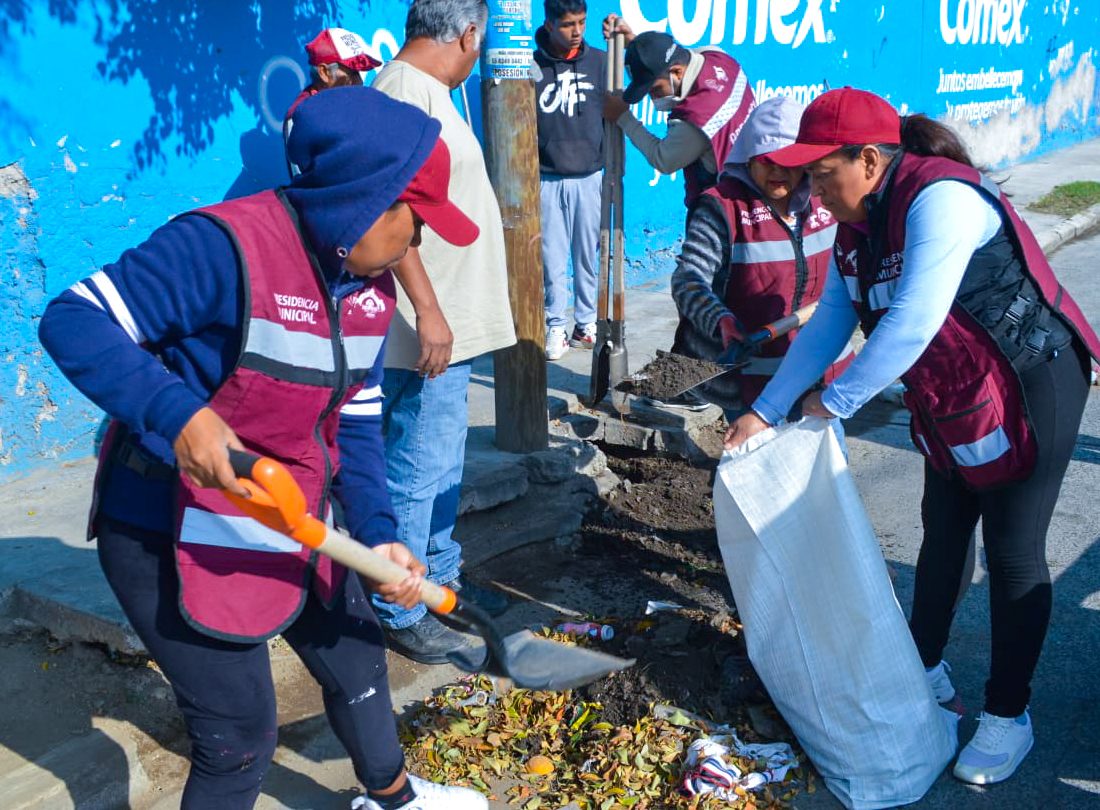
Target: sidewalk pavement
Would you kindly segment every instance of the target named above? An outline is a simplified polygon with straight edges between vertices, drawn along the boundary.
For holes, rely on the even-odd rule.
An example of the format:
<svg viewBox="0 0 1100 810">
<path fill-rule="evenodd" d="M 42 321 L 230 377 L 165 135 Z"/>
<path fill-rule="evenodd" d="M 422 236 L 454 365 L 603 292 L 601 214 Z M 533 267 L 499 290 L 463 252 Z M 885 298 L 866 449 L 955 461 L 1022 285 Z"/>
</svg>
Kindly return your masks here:
<svg viewBox="0 0 1100 810">
<path fill-rule="evenodd" d="M 488 357 L 475 362 L 469 395 L 470 429 L 457 535 L 464 543 L 466 560 L 476 575 L 477 564 L 523 544 L 570 536 L 578 527 L 596 492 L 616 485 L 599 449 L 582 439 L 599 437 L 644 449 L 668 449 L 690 454 L 692 442 L 682 443 L 693 427 L 717 419 L 717 409 L 669 425 L 660 412 L 646 411 L 631 421 L 603 418 L 585 409 L 579 399 L 588 389 L 591 352 L 572 350 L 560 361 L 548 365 L 549 413 L 553 438 L 549 450 L 528 456 L 505 453 L 492 446 L 495 417 L 492 363 Z M 95 463 L 90 459 L 69 463 L 0 486 L 0 556 L 0 614 L 28 618 L 62 639 L 98 642 L 125 653 L 142 649 L 107 586 L 83 533 Z M 1100 205 L 1069 220 L 1029 211 L 1025 207 L 1058 184 L 1083 179 L 1100 180 L 1100 142 L 1099 138 L 995 174 L 1048 253 L 1100 223 Z M 626 335 L 631 372 L 653 359 L 657 349 L 668 349 L 678 319 L 668 291 L 668 275 L 629 290 Z M 399 710 L 459 674 L 448 667 L 422 667 L 391 658 L 394 699 Z M 335 768 L 345 782 L 349 768 L 347 760 L 324 761 L 324 768 Z M 49 787 L 50 772 L 42 771 L 43 791 Z M 316 775 L 320 784 L 331 784 L 332 776 Z M 300 758 L 299 753 L 281 750 L 283 758 Z M 0 772 L 0 787 L 7 777 Z"/>
</svg>

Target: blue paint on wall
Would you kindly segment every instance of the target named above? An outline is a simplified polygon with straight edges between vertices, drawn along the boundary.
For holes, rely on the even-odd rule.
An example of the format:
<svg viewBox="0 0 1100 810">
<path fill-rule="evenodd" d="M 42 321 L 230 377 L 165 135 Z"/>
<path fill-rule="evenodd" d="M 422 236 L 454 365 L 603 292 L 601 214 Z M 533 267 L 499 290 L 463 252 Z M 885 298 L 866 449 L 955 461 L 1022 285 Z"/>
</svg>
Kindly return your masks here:
<svg viewBox="0 0 1100 810">
<path fill-rule="evenodd" d="M 384 59 L 394 55 L 403 36 L 406 0 L 262 0 L 222 3 L 175 0 L 0 0 L 0 188 L 0 308 L 6 325 L 0 344 L 0 478 L 89 452 L 102 416 L 58 375 L 36 342 L 37 317 L 50 297 L 119 255 L 179 211 L 274 185 L 285 179 L 278 122 L 306 76 L 302 46 L 327 24 L 358 30 Z M 636 30 L 667 30 L 687 47 L 720 44 L 741 61 L 759 98 L 782 92 L 807 102 L 830 86 L 857 85 L 882 93 L 902 110 L 926 112 L 956 124 L 983 162 L 1011 163 L 1099 134 L 1097 66 L 1100 61 L 1100 8 L 1085 0 L 923 0 L 908 3 L 842 0 L 601 0 L 590 5 L 588 41 L 600 46 L 598 21 L 611 10 L 624 15 Z M 635 284 L 671 272 L 683 224 L 682 177 L 658 177 L 637 153 L 628 149 L 626 188 L 629 271 Z M 657 132 L 665 125 L 646 100 L 635 111 Z M 475 122 L 481 117 L 476 79 L 468 92 Z M 542 6 L 536 1 L 532 20 L 542 22 Z"/>
</svg>

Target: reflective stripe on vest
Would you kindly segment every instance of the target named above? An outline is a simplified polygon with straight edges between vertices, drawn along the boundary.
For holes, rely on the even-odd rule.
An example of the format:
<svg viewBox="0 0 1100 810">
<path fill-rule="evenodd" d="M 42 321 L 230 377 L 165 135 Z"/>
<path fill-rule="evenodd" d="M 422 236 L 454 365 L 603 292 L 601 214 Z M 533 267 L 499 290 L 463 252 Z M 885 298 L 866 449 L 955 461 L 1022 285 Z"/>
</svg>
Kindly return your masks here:
<svg viewBox="0 0 1100 810">
<path fill-rule="evenodd" d="M 895 294 L 899 279 L 895 278 L 884 282 L 881 282 L 870 287 L 867 293 L 867 303 L 870 308 L 874 310 L 881 310 L 888 309 L 892 303 Z"/>
<path fill-rule="evenodd" d="M 247 516 L 219 514 L 191 507 L 185 507 L 178 536 L 181 542 L 269 553 L 301 553 L 301 545 L 285 535 L 268 528 Z"/>
<path fill-rule="evenodd" d="M 958 475 L 967 486 L 980 491 L 1026 479 L 1033 471 L 1037 450 L 1018 373 L 989 330 L 956 300 L 941 327 L 902 379 L 907 389 L 904 400 L 912 415 L 913 442 L 940 475 Z M 943 180 L 957 180 L 992 192 L 992 187 L 972 168 L 948 160 L 904 154 L 892 167 L 883 189 L 869 207 L 871 235 L 866 235 L 847 225 L 840 227 L 834 256 L 864 330 L 868 335 L 892 304 L 904 267 L 905 223 L 911 203 L 929 184 Z M 1044 256 L 1039 258 L 1024 251 L 1018 262 L 1026 276 L 1051 272 Z M 1011 205 L 1000 195 L 997 200 L 1016 236 L 1031 236 L 1024 225 L 1015 222 Z"/>
<path fill-rule="evenodd" d="M 958 464 L 964 467 L 978 467 L 993 462 L 1009 452 L 1011 444 L 1002 426 L 997 426 L 992 432 L 970 443 L 957 445 L 948 445 L 948 448 Z"/>
<path fill-rule="evenodd" d="M 731 263 L 740 264 L 750 264 L 788 261 L 793 263 L 796 259 L 796 247 L 789 237 L 784 236 L 782 239 L 751 242 L 735 242 L 731 247 Z M 802 240 L 802 248 L 804 256 L 809 257 L 832 250 L 835 241 L 836 225 L 832 224 L 827 227 L 809 234 Z"/>
<path fill-rule="evenodd" d="M 249 320 L 248 335 L 245 351 L 289 366 L 312 369 L 323 372 L 335 372 L 335 367 L 331 339 L 293 330 L 283 324 L 260 318 L 253 318 Z"/>
<path fill-rule="evenodd" d="M 701 129 L 708 138 L 713 138 L 730 120 L 742 103 L 747 85 L 746 75 L 742 69 L 738 74 L 733 87 L 724 103 L 718 108 L 710 119 L 704 123 Z"/>
<path fill-rule="evenodd" d="M 308 256 L 292 209 L 275 192 L 266 192 L 197 211 L 217 221 L 236 246 L 247 303 L 247 332 L 235 370 L 214 392 L 208 405 L 230 425 L 247 449 L 283 462 L 299 484 L 313 513 L 329 518 L 329 486 L 338 466 L 337 435 L 342 406 L 356 401 L 366 374 L 375 363 L 395 307 L 395 286 L 390 273 L 366 282 L 361 290 L 337 303 L 332 300 L 326 279 Z M 198 488 L 181 478 L 177 519 L 177 567 L 180 573 L 180 610 L 192 627 L 215 637 L 248 642 L 269 638 L 289 626 L 300 613 L 308 587 L 327 605 L 339 594 L 345 571 L 340 566 L 243 516 L 217 491 Z M 366 410 L 380 409 L 378 386 L 372 386 L 371 396 L 357 402 Z"/>
<path fill-rule="evenodd" d="M 373 366 L 377 358 L 384 339 L 384 335 L 367 335 L 363 336 L 344 336 L 344 348 L 349 368 L 368 370 Z"/>
</svg>

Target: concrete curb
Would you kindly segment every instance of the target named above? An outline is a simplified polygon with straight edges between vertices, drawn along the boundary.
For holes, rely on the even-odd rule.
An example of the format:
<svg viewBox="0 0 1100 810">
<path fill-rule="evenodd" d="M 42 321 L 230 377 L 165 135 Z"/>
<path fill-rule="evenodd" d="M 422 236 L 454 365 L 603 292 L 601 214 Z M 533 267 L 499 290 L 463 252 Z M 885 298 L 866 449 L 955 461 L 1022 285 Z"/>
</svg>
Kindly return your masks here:
<svg viewBox="0 0 1100 810">
<path fill-rule="evenodd" d="M 106 728 L 94 730 L 66 742 L 39 758 L 3 775 L 4 807 L 10 810 L 70 809 L 97 810 L 132 806 L 134 802 L 148 793 L 152 786 L 138 757 L 137 746 L 131 737 L 117 729 Z M 118 778 L 119 773 L 127 773 L 127 780 L 123 781 Z"/>
<path fill-rule="evenodd" d="M 1036 235 L 1039 243 L 1044 252 L 1048 256 L 1067 243 L 1088 232 L 1100 225 L 1100 204 L 1097 204 L 1074 216 L 1064 220 L 1059 224 Z"/>
<path fill-rule="evenodd" d="M 0 594 L 0 616 L 23 618 L 47 629 L 58 639 L 101 644 L 114 651 L 125 654 L 144 654 L 144 646 L 127 622 L 111 619 L 85 607 L 69 604 L 57 598 L 15 585 Z"/>
</svg>

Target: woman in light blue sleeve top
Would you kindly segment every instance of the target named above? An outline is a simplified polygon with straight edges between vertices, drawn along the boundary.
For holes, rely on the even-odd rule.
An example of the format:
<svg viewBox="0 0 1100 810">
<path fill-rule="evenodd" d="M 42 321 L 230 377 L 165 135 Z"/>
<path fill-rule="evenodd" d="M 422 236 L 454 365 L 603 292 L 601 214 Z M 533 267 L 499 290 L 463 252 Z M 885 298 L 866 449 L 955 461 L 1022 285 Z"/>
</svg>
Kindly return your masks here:
<svg viewBox="0 0 1100 810">
<path fill-rule="evenodd" d="M 1044 639 L 1052 603 L 1050 578 L 1045 559 L 1045 537 L 1087 398 L 1090 358 L 1100 356 L 1100 342 L 1070 296 L 1058 283 L 1032 234 L 997 187 L 975 168 L 954 132 L 923 116 L 900 117 L 886 101 L 868 92 L 846 88 L 823 94 L 805 109 L 796 143 L 769 156 L 780 165 L 806 166 L 820 199 L 840 223 L 829 274 L 818 309 L 749 413 L 736 420 L 725 435 L 730 450 L 752 435 L 783 420 L 800 400 L 803 415 L 848 418 L 899 376 L 905 384 L 914 442 L 925 458 L 924 537 L 918 561 L 910 627 L 936 700 L 962 712 L 943 657 L 973 530 L 981 519 L 989 569 L 992 630 L 991 669 L 978 731 L 959 756 L 953 772 L 960 780 L 983 785 L 1010 778 L 1031 748 L 1030 683 Z M 858 325 L 867 336 L 866 345 L 849 368 L 823 390 L 806 394 Z"/>
</svg>

